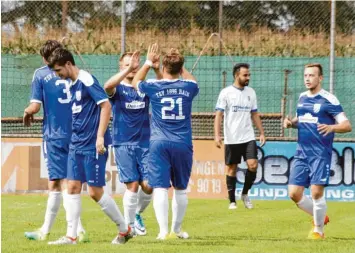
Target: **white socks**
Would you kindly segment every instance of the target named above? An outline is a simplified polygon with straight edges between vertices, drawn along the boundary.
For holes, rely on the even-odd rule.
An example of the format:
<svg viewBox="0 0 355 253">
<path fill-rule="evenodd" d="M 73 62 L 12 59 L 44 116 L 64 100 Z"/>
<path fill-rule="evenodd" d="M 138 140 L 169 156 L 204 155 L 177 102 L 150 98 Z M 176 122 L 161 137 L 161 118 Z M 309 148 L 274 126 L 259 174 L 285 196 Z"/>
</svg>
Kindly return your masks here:
<svg viewBox="0 0 355 253">
<path fill-rule="evenodd" d="M 309 198 L 304 195 L 303 195 L 301 200 L 297 203 L 296 203 L 299 208 L 307 213 L 312 216 L 313 216 L 313 203 L 312 199 Z"/>
<path fill-rule="evenodd" d="M 314 209 L 313 207 L 314 226 L 314 232 L 319 232 L 317 233 L 323 234 L 324 222 L 326 214 L 327 207 L 326 202 L 324 197 L 319 198 L 321 199 L 313 200 Z"/>
<path fill-rule="evenodd" d="M 160 232 L 158 237 L 163 237 L 167 235 L 168 233 L 168 214 L 169 208 L 168 193 L 168 189 L 164 188 L 155 188 L 153 193 L 154 195 L 153 204 L 157 220 L 160 228 Z"/>
<path fill-rule="evenodd" d="M 152 197 L 153 194 L 147 194 L 143 191 L 141 187 L 140 188 L 138 192 L 138 202 L 137 206 L 136 213 L 140 214 L 141 213 L 146 209 L 151 201 Z"/>
<path fill-rule="evenodd" d="M 123 197 L 124 215 L 126 223 L 132 227 L 134 227 L 135 216 L 137 207 L 138 195 L 138 194 L 127 189 L 126 190 Z"/>
<path fill-rule="evenodd" d="M 67 195 L 68 197 L 67 189 L 66 189 L 64 190 L 63 191 L 63 205 L 65 210 L 67 211 L 67 205 L 68 207 L 67 200 Z M 77 234 L 79 234 L 81 232 L 85 232 L 85 230 L 82 225 L 80 217 L 79 217 L 77 229 Z"/>
<path fill-rule="evenodd" d="M 179 233 L 181 230 L 181 226 L 186 210 L 188 204 L 188 200 L 186 190 L 174 190 L 173 198 L 172 203 L 172 223 L 171 232 Z"/>
<path fill-rule="evenodd" d="M 65 203 L 66 209 L 67 228 L 67 232 L 66 236 L 73 238 L 77 238 L 77 233 L 78 221 L 80 217 L 81 209 L 81 195 L 79 194 L 68 194 L 66 197 L 66 205 Z"/>
<path fill-rule="evenodd" d="M 124 233 L 128 231 L 128 227 L 123 216 L 115 202 L 110 196 L 104 193 L 98 203 L 101 207 L 104 212 L 117 226 L 120 232 Z"/>
<path fill-rule="evenodd" d="M 44 222 L 40 230 L 43 234 L 48 234 L 50 231 L 54 222 L 60 206 L 61 198 L 62 194 L 61 192 L 51 191 L 50 191 L 48 196 L 47 205 Z"/>
</svg>

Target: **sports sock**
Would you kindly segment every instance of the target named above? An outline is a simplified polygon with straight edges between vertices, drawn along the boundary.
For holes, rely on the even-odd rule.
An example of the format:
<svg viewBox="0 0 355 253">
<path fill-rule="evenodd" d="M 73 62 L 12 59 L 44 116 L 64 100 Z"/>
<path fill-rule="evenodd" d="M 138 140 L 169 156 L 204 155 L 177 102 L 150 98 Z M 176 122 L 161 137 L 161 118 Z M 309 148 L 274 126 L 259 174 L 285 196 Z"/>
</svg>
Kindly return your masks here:
<svg viewBox="0 0 355 253">
<path fill-rule="evenodd" d="M 130 225 L 132 227 L 134 226 L 135 216 L 135 212 L 137 208 L 137 201 L 138 201 L 136 192 L 133 192 L 127 189 L 124 194 L 123 198 L 124 214 L 125 219 L 126 223 Z"/>
<path fill-rule="evenodd" d="M 188 199 L 186 190 L 174 190 L 173 198 L 172 203 L 172 223 L 171 232 L 179 233 L 181 230 L 181 226 L 183 219 L 184 218 L 188 203 Z"/>
<path fill-rule="evenodd" d="M 248 194 L 248 192 L 251 188 L 256 178 L 256 174 L 258 173 L 254 172 L 253 172 L 249 170 L 247 170 L 245 176 L 245 180 L 243 190 L 242 189 L 242 194 Z"/>
<path fill-rule="evenodd" d="M 64 189 L 62 193 L 63 197 L 63 206 L 66 211 L 67 211 L 67 195 L 68 197 L 67 189 L 65 189 L 65 191 Z M 84 230 L 82 223 L 81 222 L 81 218 L 79 217 L 77 229 L 77 234 L 79 234 L 81 232 L 85 232 L 85 228 Z"/>
<path fill-rule="evenodd" d="M 153 194 L 147 194 L 140 188 L 138 192 L 138 202 L 136 212 L 138 214 L 142 213 L 148 206 L 150 204 L 152 197 Z"/>
<path fill-rule="evenodd" d="M 228 175 L 226 177 L 226 181 L 228 193 L 228 195 L 230 203 L 235 202 L 235 196 L 236 182 L 236 180 L 237 182 L 236 177 L 232 177 Z"/>
<path fill-rule="evenodd" d="M 51 191 L 50 190 L 48 197 L 46 210 L 44 222 L 40 230 L 43 234 L 48 234 L 50 231 L 53 225 L 60 206 L 61 198 L 62 194 L 61 192 Z"/>
<path fill-rule="evenodd" d="M 327 207 L 326 202 L 324 197 L 322 197 L 320 198 L 315 200 L 314 198 L 313 203 L 314 208 L 313 209 L 314 225 L 314 232 L 319 232 L 317 233 L 323 234 L 324 222 L 326 214 Z"/>
<path fill-rule="evenodd" d="M 101 208 L 104 212 L 117 226 L 120 232 L 124 233 L 128 231 L 128 226 L 123 216 L 115 202 L 110 196 L 104 193 L 98 203 L 101 207 Z"/>
<path fill-rule="evenodd" d="M 77 236 L 77 231 L 78 221 L 80 216 L 81 210 L 81 195 L 79 194 L 68 194 L 66 197 L 67 202 L 66 205 L 66 209 L 67 229 L 67 236 L 72 238 L 76 238 Z"/>
<path fill-rule="evenodd" d="M 160 228 L 160 232 L 159 235 L 164 236 L 169 233 L 168 232 L 168 214 L 169 210 L 168 193 L 168 189 L 164 188 L 155 188 L 153 193 L 154 195 L 153 204 L 157 220 Z"/>
<path fill-rule="evenodd" d="M 303 195 L 301 200 L 297 203 L 296 203 L 299 208 L 309 214 L 309 215 L 313 216 L 313 201 L 309 198 Z"/>
</svg>

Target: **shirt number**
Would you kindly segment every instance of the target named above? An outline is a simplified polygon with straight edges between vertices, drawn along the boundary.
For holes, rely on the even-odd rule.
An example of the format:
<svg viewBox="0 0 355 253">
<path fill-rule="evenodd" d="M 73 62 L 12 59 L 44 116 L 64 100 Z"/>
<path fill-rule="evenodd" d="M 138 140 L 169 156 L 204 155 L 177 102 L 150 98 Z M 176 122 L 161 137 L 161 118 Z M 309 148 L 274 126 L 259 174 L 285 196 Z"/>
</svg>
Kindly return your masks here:
<svg viewBox="0 0 355 253">
<path fill-rule="evenodd" d="M 66 96 L 66 98 L 65 99 L 61 98 L 58 98 L 59 103 L 65 104 L 70 103 L 71 99 L 70 86 L 68 81 L 64 80 L 57 80 L 55 83 L 56 87 L 57 86 L 61 84 L 64 84 L 65 88 L 64 87 L 63 92 Z"/>
<path fill-rule="evenodd" d="M 162 119 L 181 120 L 185 119 L 185 116 L 183 115 L 182 106 L 182 98 L 179 98 L 175 100 L 172 98 L 165 98 L 161 99 L 161 101 L 162 104 L 169 103 L 169 105 L 167 106 L 163 106 L 161 110 L 162 112 Z M 171 113 L 175 107 L 175 104 L 179 105 L 178 106 L 178 115 Z M 170 112 L 169 116 L 168 114 L 167 116 L 167 112 Z"/>
</svg>

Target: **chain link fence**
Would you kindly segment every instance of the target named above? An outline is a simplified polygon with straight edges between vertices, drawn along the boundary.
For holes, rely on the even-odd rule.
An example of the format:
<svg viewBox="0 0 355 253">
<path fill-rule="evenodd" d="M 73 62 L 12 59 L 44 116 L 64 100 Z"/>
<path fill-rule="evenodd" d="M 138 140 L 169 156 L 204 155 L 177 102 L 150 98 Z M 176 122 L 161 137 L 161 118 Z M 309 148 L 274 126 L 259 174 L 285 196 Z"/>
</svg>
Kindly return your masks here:
<svg viewBox="0 0 355 253">
<path fill-rule="evenodd" d="M 122 23 L 122 1 L 12 1 L 2 3 L 1 15 L 2 23 L 2 118 L 20 117 L 29 99 L 31 81 L 34 70 L 42 65 L 39 49 L 46 39 L 58 39 L 77 55 L 76 59 L 79 66 L 90 71 L 102 84 L 118 70 L 118 59 L 123 48 L 127 51 L 140 50 L 143 58 L 149 44 L 157 42 L 163 54 L 173 47 L 179 49 L 186 57 L 186 67 L 193 72 L 199 82 L 200 93 L 193 106 L 193 131 L 195 138 L 209 139 L 213 137 L 213 122 L 214 108 L 220 89 L 233 83 L 232 71 L 233 64 L 240 62 L 250 63 L 252 76 L 250 86 L 254 88 L 258 96 L 258 107 L 263 116 L 263 121 L 267 135 L 276 139 L 294 138 L 297 133 L 293 130 L 283 130 L 281 124 L 283 117 L 294 115 L 299 94 L 305 90 L 303 83 L 303 66 L 311 62 L 320 62 L 324 68 L 324 76 L 323 87 L 328 90 L 330 79 L 330 67 L 331 1 L 325 1 L 182 1 L 125 1 L 125 15 Z M 355 74 L 355 2 L 336 2 L 334 93 L 338 97 L 353 125 L 355 125 L 355 93 L 352 87 Z M 27 129 L 23 131 L 20 123 L 4 126 L 8 120 L 3 122 L 3 134 L 30 134 Z M 354 141 L 355 132 L 339 136 Z M 41 134 L 33 129 L 32 134 Z"/>
</svg>

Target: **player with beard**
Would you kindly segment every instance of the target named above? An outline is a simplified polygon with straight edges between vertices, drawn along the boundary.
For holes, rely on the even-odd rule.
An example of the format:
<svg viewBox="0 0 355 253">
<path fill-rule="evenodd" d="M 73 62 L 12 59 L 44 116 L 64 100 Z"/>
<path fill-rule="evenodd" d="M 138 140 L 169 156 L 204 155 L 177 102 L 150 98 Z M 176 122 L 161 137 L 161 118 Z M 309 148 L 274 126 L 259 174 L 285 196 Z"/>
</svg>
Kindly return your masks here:
<svg viewBox="0 0 355 253">
<path fill-rule="evenodd" d="M 257 147 L 255 139 L 255 135 L 252 123 L 252 120 L 260 132 L 260 146 L 265 145 L 265 140 L 264 131 L 260 117 L 257 110 L 257 100 L 255 91 L 248 86 L 250 78 L 249 64 L 243 63 L 239 63 L 234 66 L 233 71 L 234 83 L 221 91 L 216 106 L 216 112 L 214 125 L 215 137 L 215 143 L 218 148 L 222 148 L 222 140 L 220 134 L 222 118 L 224 115 L 224 134 L 225 162 L 227 170 L 226 181 L 230 204 L 229 209 L 237 209 L 235 197 L 237 165 L 241 162 L 242 156 L 247 165 L 248 169 L 245 175 L 245 180 L 241 198 L 246 208 L 252 209 L 253 205 L 248 196 L 248 192 L 251 188 L 256 178 L 258 164 L 257 155 Z"/>
</svg>

